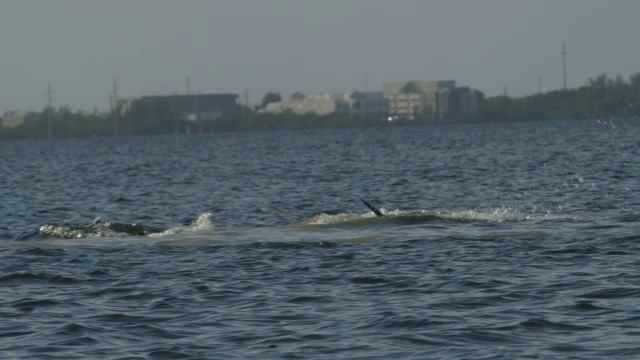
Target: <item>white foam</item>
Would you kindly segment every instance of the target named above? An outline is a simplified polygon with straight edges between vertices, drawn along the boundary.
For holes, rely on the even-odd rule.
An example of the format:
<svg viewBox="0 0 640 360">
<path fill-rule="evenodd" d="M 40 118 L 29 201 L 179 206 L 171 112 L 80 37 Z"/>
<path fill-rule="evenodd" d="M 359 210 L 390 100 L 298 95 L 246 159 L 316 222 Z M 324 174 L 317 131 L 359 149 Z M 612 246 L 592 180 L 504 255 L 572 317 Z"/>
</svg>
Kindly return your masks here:
<svg viewBox="0 0 640 360">
<path fill-rule="evenodd" d="M 202 213 L 196 220 L 191 223 L 187 225 L 178 226 L 173 228 L 168 229 L 161 233 L 156 233 L 148 235 L 151 237 L 157 237 L 176 234 L 181 233 L 192 233 L 211 232 L 215 231 L 215 225 L 211 222 L 210 218 L 212 214 L 210 213 Z"/>
<path fill-rule="evenodd" d="M 375 214 L 371 213 L 361 214 L 348 214 L 339 214 L 333 215 L 325 214 L 321 214 L 309 220 L 307 224 L 310 225 L 327 225 L 343 223 L 347 222 L 351 222 L 355 220 L 368 218 L 375 217 Z"/>
<path fill-rule="evenodd" d="M 529 216 L 526 216 L 514 209 L 505 207 L 487 211 L 467 210 L 457 211 L 449 212 L 451 213 L 440 214 L 441 217 L 447 219 L 469 220 L 497 222 L 510 221 L 520 221 L 529 219 Z"/>
</svg>

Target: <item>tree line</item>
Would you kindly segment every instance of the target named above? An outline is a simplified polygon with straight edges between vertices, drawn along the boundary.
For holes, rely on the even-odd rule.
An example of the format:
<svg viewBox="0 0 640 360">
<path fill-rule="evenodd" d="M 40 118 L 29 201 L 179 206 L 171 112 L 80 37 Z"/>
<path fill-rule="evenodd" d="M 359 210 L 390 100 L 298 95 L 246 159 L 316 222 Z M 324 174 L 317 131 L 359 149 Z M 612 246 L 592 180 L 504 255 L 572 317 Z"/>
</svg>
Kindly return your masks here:
<svg viewBox="0 0 640 360">
<path fill-rule="evenodd" d="M 597 119 L 620 118 L 640 118 L 640 73 L 633 75 L 626 82 L 620 75 L 613 78 L 604 74 L 588 79 L 585 85 L 576 89 L 558 90 L 517 98 L 511 98 L 507 96 L 498 96 L 485 99 L 478 113 L 473 115 L 459 118 L 456 120 L 473 121 L 531 121 L 557 119 Z"/>
</svg>

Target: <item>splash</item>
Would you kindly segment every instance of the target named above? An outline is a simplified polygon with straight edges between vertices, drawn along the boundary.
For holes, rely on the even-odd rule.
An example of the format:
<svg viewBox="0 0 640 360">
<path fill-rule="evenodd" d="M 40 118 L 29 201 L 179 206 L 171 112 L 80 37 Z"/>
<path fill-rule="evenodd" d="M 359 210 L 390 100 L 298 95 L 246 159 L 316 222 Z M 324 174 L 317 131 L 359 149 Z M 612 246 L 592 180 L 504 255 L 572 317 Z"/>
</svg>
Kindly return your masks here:
<svg viewBox="0 0 640 360">
<path fill-rule="evenodd" d="M 147 227 L 141 224 L 126 224 L 106 222 L 98 217 L 89 225 L 85 227 L 77 227 L 64 226 L 56 224 L 46 224 L 40 227 L 39 232 L 40 236 L 45 239 L 78 239 L 98 237 L 119 238 L 142 237 L 147 236 L 156 237 L 181 233 L 188 233 L 211 232 L 215 231 L 215 225 L 210 221 L 211 213 L 203 213 L 195 220 L 189 224 L 171 228 L 162 232 L 153 232 Z"/>
<path fill-rule="evenodd" d="M 385 217 L 379 217 L 370 212 L 362 214 L 320 214 L 310 219 L 297 224 L 302 226 L 307 225 L 313 226 L 346 225 L 395 224 L 415 224 L 435 222 L 458 222 L 462 223 L 479 222 L 502 222 L 525 221 L 530 220 L 532 216 L 524 214 L 511 208 L 499 208 L 499 209 L 483 211 L 479 210 L 465 210 L 448 212 L 424 210 L 410 211 L 396 209 L 389 211 L 382 209 L 381 210 Z"/>
<path fill-rule="evenodd" d="M 286 226 L 293 228 L 307 228 L 319 226 L 357 228 L 375 226 L 414 225 L 434 223 L 466 223 L 489 222 L 510 222 L 540 220 L 540 216 L 524 214 L 511 208 L 502 208 L 486 210 L 465 210 L 446 212 L 442 211 L 422 210 L 409 211 L 405 210 L 387 210 L 381 207 L 380 211 L 385 215 L 380 217 L 371 212 L 359 213 L 345 213 L 331 214 L 323 213 L 303 221 Z M 76 239 L 98 237 L 119 238 L 146 237 L 159 238 L 179 234 L 202 234 L 215 232 L 216 228 L 211 219 L 212 213 L 202 213 L 193 221 L 189 223 L 154 232 L 142 224 L 124 224 L 105 222 L 98 218 L 88 226 L 83 228 L 76 228 L 51 224 L 44 225 L 40 229 L 40 237 L 47 239 Z M 548 213 L 543 219 L 548 219 Z M 222 236 L 220 232 L 215 233 Z"/>
<path fill-rule="evenodd" d="M 203 213 L 194 221 L 187 225 L 183 225 L 172 228 L 160 233 L 153 233 L 148 235 L 152 237 L 157 237 L 170 235 L 182 233 L 192 233 L 211 232 L 215 231 L 215 225 L 211 221 L 211 213 Z"/>
<path fill-rule="evenodd" d="M 82 228 L 75 228 L 53 224 L 47 224 L 42 226 L 39 230 L 40 235 L 44 238 L 77 239 L 91 237 L 120 237 L 141 236 L 148 235 L 150 232 L 148 228 L 140 224 L 125 224 L 105 222 L 98 216 L 89 226 Z"/>
<path fill-rule="evenodd" d="M 303 225 L 328 225 L 346 223 L 353 223 L 359 221 L 359 220 L 374 219 L 376 218 L 375 214 L 371 213 L 361 214 L 335 214 L 335 215 L 323 213 L 305 221 L 298 224 Z"/>
<path fill-rule="evenodd" d="M 525 221 L 531 218 L 529 215 L 522 214 L 521 212 L 508 207 L 485 211 L 479 210 L 468 210 L 456 211 L 441 214 L 442 218 L 456 221 L 481 222 L 504 222 Z"/>
</svg>

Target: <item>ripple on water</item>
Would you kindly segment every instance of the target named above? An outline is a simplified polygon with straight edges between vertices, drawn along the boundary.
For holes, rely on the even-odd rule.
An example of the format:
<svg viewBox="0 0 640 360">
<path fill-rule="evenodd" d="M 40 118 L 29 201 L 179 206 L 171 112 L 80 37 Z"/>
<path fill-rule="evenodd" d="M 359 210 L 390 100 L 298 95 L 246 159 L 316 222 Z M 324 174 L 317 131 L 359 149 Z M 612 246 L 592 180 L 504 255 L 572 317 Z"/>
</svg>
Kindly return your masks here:
<svg viewBox="0 0 640 360">
<path fill-rule="evenodd" d="M 52 299 L 35 299 L 28 298 L 24 299 L 9 303 L 10 306 L 17 309 L 21 311 L 32 311 L 38 309 L 57 306 L 61 304 L 60 302 Z"/>
<path fill-rule="evenodd" d="M 31 273 L 19 272 L 1 276 L 0 277 L 0 283 L 15 283 L 19 284 L 32 283 L 46 283 L 58 285 L 71 285 L 75 284 L 80 283 L 80 280 L 70 277 L 59 275 L 39 274 Z"/>
<path fill-rule="evenodd" d="M 600 289 L 593 291 L 577 295 L 577 297 L 581 298 L 594 299 L 623 299 L 627 298 L 631 299 L 636 298 L 640 295 L 640 288 L 619 287 L 614 288 L 608 288 Z"/>
<path fill-rule="evenodd" d="M 117 358 L 386 359 L 501 359 L 640 358 L 638 297 L 638 239 L 637 186 L 638 120 L 615 134 L 589 128 L 589 122 L 401 127 L 344 131 L 93 139 L 1 144 L 17 155 L 2 158 L 12 182 L 0 188 L 4 218 L 0 228 L 3 244 L 0 250 L 0 358 L 85 359 Z M 47 223 L 83 229 L 97 216 L 122 224 L 145 224 L 155 231 L 182 229 L 203 213 L 212 213 L 210 232 L 165 234 L 157 238 L 44 239 L 38 229 Z M 362 192 L 390 216 L 382 221 L 367 213 L 358 200 Z"/>
</svg>

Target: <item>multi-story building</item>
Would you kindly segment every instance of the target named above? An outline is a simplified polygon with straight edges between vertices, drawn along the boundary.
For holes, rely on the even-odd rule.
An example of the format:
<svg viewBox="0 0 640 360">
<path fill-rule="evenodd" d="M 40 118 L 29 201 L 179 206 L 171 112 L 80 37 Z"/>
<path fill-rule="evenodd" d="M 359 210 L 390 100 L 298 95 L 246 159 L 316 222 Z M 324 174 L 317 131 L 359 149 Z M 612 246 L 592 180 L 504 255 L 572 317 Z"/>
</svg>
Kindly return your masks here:
<svg viewBox="0 0 640 360">
<path fill-rule="evenodd" d="M 414 81 L 390 83 L 383 84 L 383 95 L 389 100 L 391 113 L 394 117 L 411 119 L 420 118 L 436 118 L 438 114 L 437 104 L 438 92 L 444 89 L 448 89 L 455 88 L 455 81 Z"/>
<path fill-rule="evenodd" d="M 454 116 L 459 114 L 478 112 L 480 104 L 484 96 L 480 91 L 471 89 L 468 87 L 457 87 L 450 89 L 449 88 L 438 91 L 438 116 L 443 117 Z"/>
<path fill-rule="evenodd" d="M 411 120 L 418 119 L 437 119 L 462 113 L 477 112 L 484 95 L 477 90 L 473 90 L 468 87 L 456 87 L 456 81 L 414 81 L 391 83 L 384 83 L 382 92 L 352 92 L 333 94 L 320 94 L 307 96 L 299 92 L 294 93 L 287 101 L 269 103 L 262 111 L 268 113 L 276 113 L 288 111 L 298 114 L 314 113 L 319 115 L 336 114 L 351 116 L 383 117 L 390 120 L 403 119 Z"/>
<path fill-rule="evenodd" d="M 13 112 L 8 112 L 10 113 L 5 113 L 4 116 L 0 117 L 0 127 L 12 128 L 16 127 L 25 123 L 26 114 L 25 113 Z"/>
</svg>

